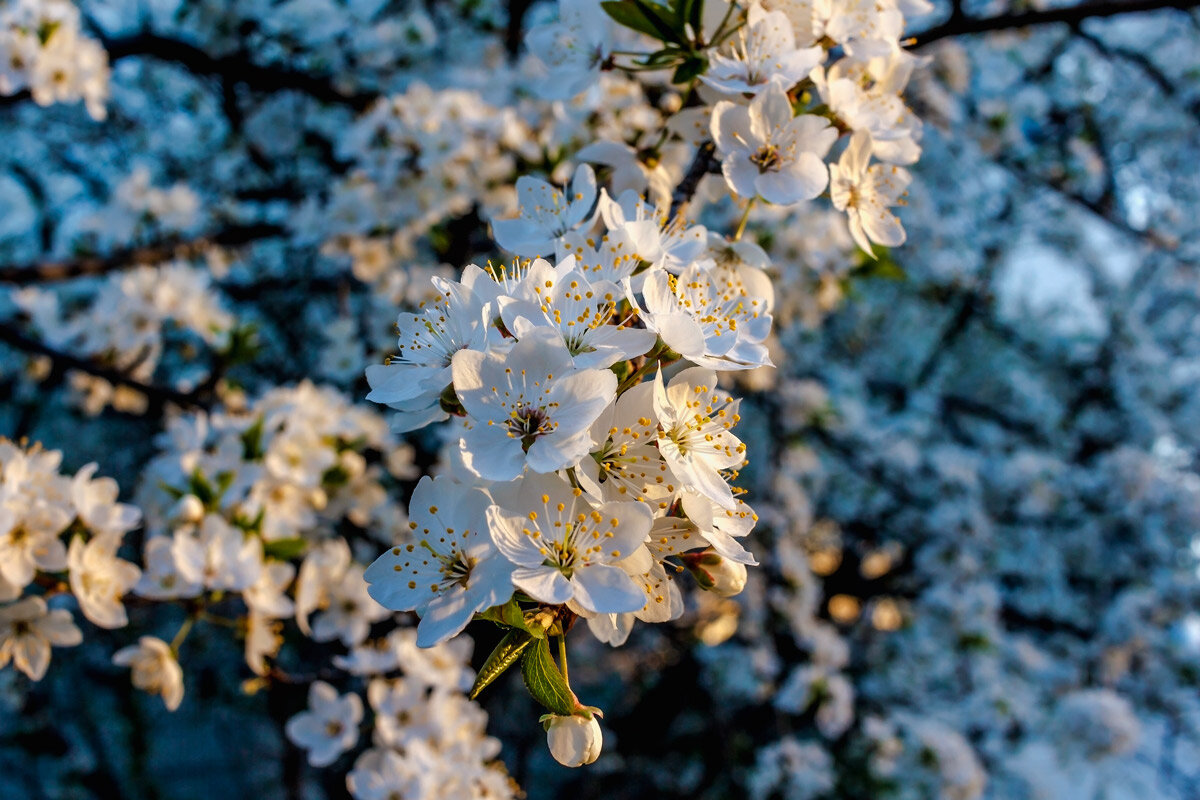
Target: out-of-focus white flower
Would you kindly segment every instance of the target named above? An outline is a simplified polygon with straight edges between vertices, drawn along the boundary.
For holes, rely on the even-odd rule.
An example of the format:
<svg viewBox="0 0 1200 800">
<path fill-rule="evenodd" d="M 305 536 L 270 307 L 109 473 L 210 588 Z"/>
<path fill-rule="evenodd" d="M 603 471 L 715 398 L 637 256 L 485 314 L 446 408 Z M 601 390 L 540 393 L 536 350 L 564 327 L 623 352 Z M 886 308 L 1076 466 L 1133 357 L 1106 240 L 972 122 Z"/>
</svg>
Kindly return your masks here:
<svg viewBox="0 0 1200 800">
<path fill-rule="evenodd" d="M 85 543 L 80 535 L 73 537 L 68 552 L 69 583 L 82 612 L 87 619 L 100 627 L 112 629 L 125 626 L 129 621 L 121 599 L 139 580 L 142 571 L 135 565 L 116 556 L 120 541 L 119 533 L 94 537 Z"/>
<path fill-rule="evenodd" d="M 387 618 L 391 613 L 368 594 L 368 586 L 363 577 L 364 569 L 360 564 L 350 564 L 339 577 L 327 584 L 327 605 L 312 623 L 312 638 L 317 641 L 339 640 L 347 647 L 358 645 L 367 638 L 371 624 Z"/>
<path fill-rule="evenodd" d="M 612 21 L 595 0 L 559 0 L 559 19 L 555 22 L 536 26 L 530 29 L 525 38 L 526 48 L 549 68 L 550 74 L 547 79 L 538 81 L 537 89 L 547 99 L 569 99 L 589 87 L 599 76 L 601 67 L 612 50 Z"/>
<path fill-rule="evenodd" d="M 308 751 L 307 759 L 312 766 L 323 767 L 332 764 L 341 754 L 355 745 L 360 737 L 358 727 L 363 717 L 363 707 L 361 697 L 354 693 L 339 696 L 336 689 L 324 681 L 315 681 L 309 689 L 309 709 L 296 715 L 286 722 L 285 731 L 289 739 L 298 746 Z"/>
<path fill-rule="evenodd" d="M 0 669 L 12 661 L 16 668 L 35 681 L 42 680 L 47 670 L 51 656 L 51 646 L 74 646 L 82 643 L 82 633 L 72 620 L 70 612 L 64 609 L 50 610 L 42 596 L 31 596 L 0 608 Z"/>
<path fill-rule="evenodd" d="M 851 233 L 861 249 L 868 254 L 874 256 L 870 243 L 875 242 L 893 248 L 905 241 L 905 232 L 898 218 L 890 211 L 890 207 L 899 203 L 911 181 L 911 174 L 903 168 L 889 165 L 870 165 L 872 142 L 870 135 L 865 133 L 854 133 L 849 145 L 836 164 L 831 165 L 830 197 L 835 208 L 846 212 Z"/>
<path fill-rule="evenodd" d="M 156 637 L 141 636 L 137 645 L 128 646 L 116 652 L 112 658 L 114 665 L 131 667 L 133 686 L 149 693 L 161 695 L 168 710 L 175 711 L 181 703 L 184 695 L 183 673 L 179 663 L 169 645 Z"/>
<path fill-rule="evenodd" d="M 710 55 L 710 68 L 699 78 L 713 88 L 732 94 L 758 94 L 774 82 L 787 90 L 805 77 L 824 57 L 824 50 L 819 47 L 797 48 L 792 25 L 787 16 L 778 11 L 768 11 L 756 3 L 749 8 L 746 26 L 741 30 L 729 53 L 719 52 Z"/>
<path fill-rule="evenodd" d="M 247 537 L 241 529 L 231 525 L 218 515 L 210 514 L 201 523 L 197 532 L 177 531 L 173 541 L 173 554 L 178 572 L 187 581 L 200 584 L 211 590 L 243 591 L 253 585 L 259 578 L 263 564 L 262 541 L 256 537 Z"/>
</svg>

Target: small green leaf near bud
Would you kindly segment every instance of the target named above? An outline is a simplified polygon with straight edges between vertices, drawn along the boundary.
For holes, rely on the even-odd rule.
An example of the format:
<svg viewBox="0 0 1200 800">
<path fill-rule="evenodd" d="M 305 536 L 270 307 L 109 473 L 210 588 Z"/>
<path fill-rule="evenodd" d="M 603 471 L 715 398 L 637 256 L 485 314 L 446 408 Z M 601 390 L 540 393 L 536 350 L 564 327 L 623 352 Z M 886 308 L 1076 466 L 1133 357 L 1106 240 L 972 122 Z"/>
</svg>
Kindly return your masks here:
<svg viewBox="0 0 1200 800">
<path fill-rule="evenodd" d="M 521 660 L 523 677 L 527 688 L 533 698 L 553 713 L 562 716 L 574 715 L 581 710 L 585 710 L 567 684 L 552 658 L 547 641 L 543 639 L 537 639 L 525 650 Z"/>
<path fill-rule="evenodd" d="M 526 648 L 534 639 L 530 634 L 523 630 L 513 629 L 508 632 L 492 652 L 479 672 L 468 696 L 473 700 L 489 685 L 493 682 L 518 660 Z"/>
</svg>

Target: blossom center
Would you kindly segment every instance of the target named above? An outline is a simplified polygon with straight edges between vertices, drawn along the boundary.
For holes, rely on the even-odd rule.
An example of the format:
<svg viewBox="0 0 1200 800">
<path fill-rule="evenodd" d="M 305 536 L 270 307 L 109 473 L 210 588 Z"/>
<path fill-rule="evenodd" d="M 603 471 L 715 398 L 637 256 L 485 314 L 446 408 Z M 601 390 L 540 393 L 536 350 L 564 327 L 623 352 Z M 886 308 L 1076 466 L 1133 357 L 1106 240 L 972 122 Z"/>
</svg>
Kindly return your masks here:
<svg viewBox="0 0 1200 800">
<path fill-rule="evenodd" d="M 751 163 L 758 167 L 760 173 L 779 171 L 782 167 L 783 163 L 783 159 L 777 146 L 773 144 L 767 144 L 760 147 L 750 158 Z"/>
</svg>

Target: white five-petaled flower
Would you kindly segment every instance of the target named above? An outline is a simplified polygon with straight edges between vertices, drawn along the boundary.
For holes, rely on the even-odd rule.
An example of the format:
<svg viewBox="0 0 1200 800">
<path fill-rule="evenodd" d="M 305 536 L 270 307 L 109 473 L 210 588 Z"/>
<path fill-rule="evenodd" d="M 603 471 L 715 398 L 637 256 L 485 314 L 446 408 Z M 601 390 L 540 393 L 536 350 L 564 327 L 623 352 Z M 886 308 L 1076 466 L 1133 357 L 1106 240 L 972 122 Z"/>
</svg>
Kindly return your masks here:
<svg viewBox="0 0 1200 800">
<path fill-rule="evenodd" d="M 107 477 L 91 479 L 99 467 L 96 463 L 90 463 L 79 470 L 72 481 L 71 488 L 72 502 L 80 520 L 93 534 L 112 534 L 121 535 L 136 527 L 141 519 L 141 511 L 135 506 L 116 502 L 120 490 L 115 480 Z"/>
<path fill-rule="evenodd" d="M 328 583 L 326 587 L 328 604 L 313 621 L 311 636 L 316 641 L 331 641 L 338 638 L 346 647 L 353 647 L 362 643 L 368 636 L 371 624 L 390 617 L 390 612 L 375 601 L 368 593 L 368 587 L 364 580 L 364 567 L 352 562 L 340 576 Z"/>
<path fill-rule="evenodd" d="M 660 270 L 651 271 L 646 277 L 643 289 L 644 310 L 642 316 L 648 328 L 656 331 L 671 349 L 698 365 L 724 370 L 739 370 L 772 365 L 764 342 L 771 330 L 774 294 L 769 278 L 759 269 L 745 265 L 730 267 L 717 266 L 711 259 L 694 263 L 675 276 Z"/>
<path fill-rule="evenodd" d="M 673 579 L 674 571 L 668 573 L 662 562 L 655 559 L 648 548 L 643 546 L 618 564 L 645 593 L 645 605 L 639 611 L 628 613 L 608 613 L 594 614 L 583 612 L 590 630 L 599 640 L 615 647 L 624 643 L 631 631 L 635 619 L 651 623 L 659 623 L 678 618 L 684 611 L 682 596 Z M 651 538 L 660 521 L 660 517 L 651 529 Z M 573 610 L 582 611 L 576 606 Z"/>
<path fill-rule="evenodd" d="M 141 636 L 137 645 L 128 646 L 116 652 L 112 658 L 114 665 L 131 667 L 133 686 L 149 693 L 161 695 L 168 710 L 175 711 L 181 704 L 184 694 L 183 672 L 170 646 L 160 639 L 150 636 Z"/>
<path fill-rule="evenodd" d="M 922 60 L 905 50 L 896 50 L 884 56 L 841 59 L 824 73 L 815 69 L 813 76 L 821 98 L 844 125 L 854 132 L 862 131 L 871 134 L 873 156 L 881 160 L 902 165 L 916 162 L 920 154 L 919 142 L 923 127 L 921 121 L 905 104 L 901 97 L 913 71 Z"/>
<path fill-rule="evenodd" d="M 30 596 L 4 607 L 0 607 L 0 669 L 12 661 L 16 668 L 36 682 L 44 677 L 51 658 L 51 646 L 75 646 L 82 642 L 82 633 L 72 620 L 70 612 L 64 609 L 50 610 L 42 596 Z"/>
<path fill-rule="evenodd" d="M 309 693 L 309 709 L 292 717 L 285 726 L 286 735 L 296 745 L 308 751 L 308 761 L 312 766 L 323 767 L 333 763 L 341 753 L 351 748 L 357 743 L 359 736 L 358 726 L 363 717 L 363 707 L 361 697 L 353 692 L 340 697 L 332 685 L 318 680 L 311 685 Z"/>
<path fill-rule="evenodd" d="M 112 629 L 125 626 L 129 620 L 121 600 L 138 582 L 142 572 L 137 566 L 116 556 L 122 534 L 111 533 L 106 535 L 96 536 L 86 543 L 81 536 L 73 537 L 68 552 L 69 583 L 84 616 L 99 627 Z"/>
<path fill-rule="evenodd" d="M 590 166 L 582 163 L 576 170 L 568 188 L 560 189 L 540 179 L 524 176 L 517 180 L 516 187 L 520 209 L 517 218 L 492 220 L 492 227 L 495 240 L 501 247 L 519 255 L 533 257 L 555 253 L 558 239 L 565 234 L 582 226 L 591 216 L 597 197 L 597 186 L 594 172 Z"/>
<path fill-rule="evenodd" d="M 454 389 L 468 416 L 460 444 L 465 465 L 477 475 L 490 480 L 513 480 L 528 466 L 532 471 L 544 473 L 570 467 L 586 456 L 592 444 L 588 429 L 615 396 L 617 379 L 610 370 L 576 368 L 571 355 L 557 330 L 533 327 L 507 354 L 460 351 L 453 359 Z"/>
<path fill-rule="evenodd" d="M 890 210 L 891 206 L 899 204 L 911 179 L 910 173 L 905 169 L 890 165 L 870 164 L 872 142 L 869 133 L 859 132 L 852 136 L 849 145 L 836 164 L 830 166 L 831 173 L 830 196 L 834 207 L 847 213 L 850 230 L 857 244 L 868 254 L 874 256 L 871 241 L 890 247 L 897 246 L 905 241 L 905 232 L 899 220 Z"/>
<path fill-rule="evenodd" d="M 701 78 L 706 84 L 724 92 L 757 94 L 774 82 L 786 89 L 796 84 L 824 59 L 824 50 L 819 47 L 796 48 L 792 24 L 786 15 L 778 11 L 768 12 L 757 4 L 750 7 L 746 26 L 740 31 L 738 41 L 732 45 L 731 54 L 715 53 L 710 57 L 711 65 Z"/>
<path fill-rule="evenodd" d="M 563 100 L 572 98 L 593 84 L 598 77 L 600 68 L 612 51 L 611 20 L 595 0 L 559 0 L 559 18 L 556 22 L 540 25 L 530 29 L 525 38 L 527 49 L 549 67 L 552 72 L 548 79 L 539 82 L 538 89 L 545 98 Z"/>
<path fill-rule="evenodd" d="M 231 525 L 218 515 L 210 514 L 200 524 L 198 532 L 192 533 L 183 528 L 176 531 L 173 541 L 173 554 L 178 572 L 187 581 L 200 584 L 211 590 L 244 591 L 258 580 L 263 564 L 263 552 L 261 539 L 246 536 L 242 530 Z"/>
<path fill-rule="evenodd" d="M 654 513 L 663 513 L 680 487 L 657 447 L 658 421 L 654 413 L 652 383 L 644 382 L 634 386 L 619 396 L 611 408 L 597 420 L 592 430 L 592 437 L 598 444 L 589 458 L 583 459 L 575 470 L 581 487 L 595 496 L 608 500 L 637 500 L 646 502 Z"/>
<path fill-rule="evenodd" d="M 645 542 L 653 519 L 647 504 L 636 502 L 593 502 L 590 498 L 555 475 L 527 475 L 513 498 L 503 506 L 492 506 L 488 511 L 489 526 L 497 548 L 518 567 L 513 573 L 513 583 L 531 597 L 543 603 L 560 604 L 570 601 L 589 612 L 615 613 L 640 611 L 647 601 L 642 590 L 616 563 L 630 555 Z"/>
<path fill-rule="evenodd" d="M 601 190 L 598 206 L 600 215 L 609 231 L 609 236 L 617 235 L 631 247 L 635 260 L 648 262 L 652 268 L 665 270 L 675 274 L 694 261 L 704 252 L 708 232 L 702 225 L 689 226 L 681 213 L 671 217 L 665 207 L 652 207 L 648 201 L 639 194 L 627 190 L 614 199 L 605 190 Z"/>
<path fill-rule="evenodd" d="M 620 283 L 630 276 L 639 265 L 640 259 L 632 240 L 622 230 L 610 230 L 598 239 L 592 235 L 579 232 L 571 232 L 560 238 L 556 255 L 560 263 L 568 257 L 574 257 L 577 268 L 594 281 L 600 280 Z"/>
<path fill-rule="evenodd" d="M 613 282 L 591 279 L 577 268 L 574 257 L 569 256 L 555 267 L 541 259 L 535 260 L 526 274 L 520 296 L 501 301 L 501 315 L 506 327 L 520 339 L 525 337 L 536 327 L 548 327 L 557 330 L 579 368 L 606 368 L 617 362 L 644 354 L 653 346 L 656 337 L 652 331 L 624 327 L 614 315 L 625 293 Z"/>
<path fill-rule="evenodd" d="M 364 573 L 372 598 L 387 608 L 404 611 L 416 610 L 421 618 L 418 628 L 418 646 L 428 647 L 457 635 L 478 611 L 504 602 L 512 595 L 511 566 L 496 550 L 488 533 L 486 511 L 493 501 L 481 490 L 465 486 L 447 476 L 427 477 L 421 479 L 412 496 L 409 513 L 409 525 L 416 539 L 411 543 L 397 546 L 383 553 Z"/>
<path fill-rule="evenodd" d="M 828 170 L 823 159 L 837 138 L 837 131 L 823 118 L 807 114 L 793 117 L 791 104 L 780 84 L 772 83 L 745 106 L 726 101 L 717 102 L 712 111 L 712 129 L 726 181 L 733 191 L 745 198 L 759 197 L 777 205 L 790 205 L 817 197 L 827 186 Z"/>
<path fill-rule="evenodd" d="M 486 350 L 499 343 L 499 334 L 490 324 L 490 302 L 498 292 L 495 281 L 476 265 L 467 265 L 460 283 L 435 276 L 431 279 L 440 294 L 436 301 L 422 304 L 419 314 L 401 313 L 398 318 L 399 352 L 385 364 L 367 366 L 366 375 L 371 390 L 366 399 L 390 406 L 400 412 L 393 423 L 393 429 L 399 431 L 414 429 L 446 417 L 439 405 L 439 396 L 452 380 L 450 364 L 454 354 L 463 349 Z"/>
<path fill-rule="evenodd" d="M 697 491 L 727 509 L 736 509 L 734 496 L 721 472 L 742 467 L 745 461 L 745 446 L 730 430 L 739 421 L 738 410 L 739 402 L 718 390 L 716 376 L 712 370 L 695 367 L 680 371 L 666 386 L 659 371 L 654 381 L 654 406 L 661 428 L 658 437 L 659 449 L 674 473 Z"/>
</svg>

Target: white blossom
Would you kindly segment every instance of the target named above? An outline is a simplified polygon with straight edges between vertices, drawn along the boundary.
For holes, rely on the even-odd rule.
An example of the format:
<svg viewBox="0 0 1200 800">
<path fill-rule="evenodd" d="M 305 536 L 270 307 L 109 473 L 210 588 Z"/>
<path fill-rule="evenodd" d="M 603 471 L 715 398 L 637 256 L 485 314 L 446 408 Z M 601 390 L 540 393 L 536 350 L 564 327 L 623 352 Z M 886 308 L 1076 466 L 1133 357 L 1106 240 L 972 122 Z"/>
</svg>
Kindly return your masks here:
<svg viewBox="0 0 1200 800">
<path fill-rule="evenodd" d="M 317 680 L 310 687 L 308 698 L 308 709 L 290 718 L 285 727 L 287 737 L 296 745 L 308 751 L 307 759 L 312 766 L 321 767 L 331 764 L 344 752 L 355 745 L 359 738 L 358 726 L 363 717 L 362 701 L 358 694 L 351 693 L 339 696 L 333 685 Z"/>
<path fill-rule="evenodd" d="M 175 711 L 181 704 L 184 694 L 183 672 L 169 645 L 157 638 L 150 636 L 141 636 L 137 645 L 128 646 L 117 651 L 112 658 L 114 665 L 131 667 L 133 686 L 149 693 L 161 695 L 168 710 Z"/>
</svg>

